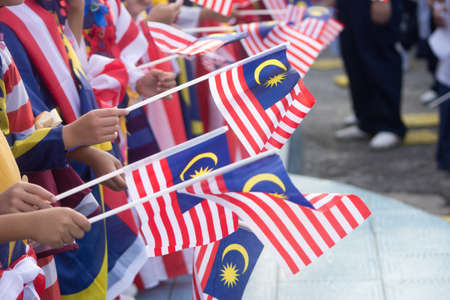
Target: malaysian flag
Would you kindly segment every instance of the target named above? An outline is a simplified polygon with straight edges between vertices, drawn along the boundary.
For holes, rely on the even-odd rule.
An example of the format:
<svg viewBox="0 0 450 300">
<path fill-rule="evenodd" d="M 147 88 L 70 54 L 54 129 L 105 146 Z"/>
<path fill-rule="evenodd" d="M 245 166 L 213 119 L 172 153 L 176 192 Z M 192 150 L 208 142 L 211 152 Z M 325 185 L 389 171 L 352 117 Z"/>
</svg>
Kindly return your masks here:
<svg viewBox="0 0 450 300">
<path fill-rule="evenodd" d="M 344 28 L 344 25 L 333 17 L 331 17 L 326 24 L 319 38 L 319 42 L 323 43 L 324 47 L 328 46 L 340 33 Z"/>
<path fill-rule="evenodd" d="M 182 195 L 172 192 L 146 202 L 137 206 L 137 210 L 141 223 L 141 232 L 146 244 L 148 256 L 159 256 L 183 249 L 210 243 L 225 237 L 237 229 L 237 216 L 230 211 L 211 201 L 186 195 Z M 131 168 L 125 175 L 131 199 L 135 201 L 148 197 L 155 193 L 192 178 L 208 173 L 214 169 L 227 165 L 230 161 L 224 127 L 208 134 L 204 135 L 175 147 L 171 148 L 160 154 L 158 159 L 152 156 L 133 164 Z"/>
<path fill-rule="evenodd" d="M 239 228 L 237 231 L 219 241 L 195 249 L 194 254 L 193 283 L 193 299 L 197 300 L 214 298 L 221 299 L 241 299 L 251 274 L 262 250 L 264 246 L 253 233 L 243 228 Z"/>
<path fill-rule="evenodd" d="M 325 194 L 312 194 L 302 195 L 293 185 L 290 181 L 278 155 L 272 154 L 242 167 L 214 177 L 186 188 L 186 192 L 194 195 L 203 197 L 216 202 L 236 212 L 239 216 L 264 245 L 274 250 L 280 260 L 292 273 L 296 273 L 303 269 L 355 229 L 369 217 L 370 212 L 365 204 L 357 196 L 351 195 Z"/>
<path fill-rule="evenodd" d="M 327 7 L 321 6 L 310 6 L 305 12 L 303 21 L 295 26 L 295 27 L 299 32 L 304 34 L 318 41 L 328 21 L 333 14 L 333 9 Z"/>
<path fill-rule="evenodd" d="M 274 134 L 282 134 L 286 140 L 303 119 L 315 103 L 314 99 L 304 86 L 297 71 L 291 68 L 286 56 L 286 47 L 279 47 L 245 64 L 221 73 L 209 79 L 210 89 L 215 103 L 227 122 L 250 155 L 258 153 L 265 149 L 276 147 L 281 149 L 282 143 L 268 143 L 274 139 Z M 285 127 L 285 123 L 290 125 Z"/>
<path fill-rule="evenodd" d="M 296 24 L 296 23 L 300 23 L 303 19 L 306 12 L 307 8 L 311 6 L 311 2 L 309 1 L 297 0 L 289 0 L 287 6 L 286 19 L 285 17 L 284 21 Z"/>
<path fill-rule="evenodd" d="M 268 33 L 276 26 L 277 22 L 255 22 L 251 23 L 245 24 L 240 24 L 236 26 L 236 32 L 245 32 L 249 35 L 240 41 L 245 50 L 248 55 L 251 56 L 270 48 L 265 44 L 264 40 Z"/>
<path fill-rule="evenodd" d="M 294 26 L 288 23 L 281 23 L 268 22 L 266 23 L 260 23 L 240 24 L 237 29 L 239 32 L 248 32 L 248 37 L 241 40 L 241 42 L 248 55 L 251 56 L 285 42 L 289 42 L 290 43 L 287 48 L 287 56 L 290 64 L 304 77 L 315 60 L 322 50 L 323 48 L 323 44 L 308 36 L 299 32 Z"/>
<path fill-rule="evenodd" d="M 232 0 L 189 0 L 199 5 L 223 15 L 227 16 L 231 16 L 232 10 L 234 5 L 234 1 Z M 242 1 L 237 2 L 241 4 Z"/>
<path fill-rule="evenodd" d="M 295 30 L 295 29 L 292 25 L 285 23 L 279 23 L 271 30 L 264 40 L 265 45 L 272 47 L 285 42 L 290 42 L 290 43 L 287 49 L 287 57 L 289 62 L 300 74 L 302 78 L 306 75 L 310 68 L 310 67 L 323 49 L 323 44 Z"/>
<path fill-rule="evenodd" d="M 155 42 L 160 49 L 165 52 L 182 55 L 191 56 L 208 53 L 212 52 L 223 46 L 246 37 L 247 33 L 237 33 L 215 34 L 209 35 L 201 38 L 197 38 L 174 27 L 162 23 L 154 22 L 148 22 L 148 28 Z"/>
</svg>

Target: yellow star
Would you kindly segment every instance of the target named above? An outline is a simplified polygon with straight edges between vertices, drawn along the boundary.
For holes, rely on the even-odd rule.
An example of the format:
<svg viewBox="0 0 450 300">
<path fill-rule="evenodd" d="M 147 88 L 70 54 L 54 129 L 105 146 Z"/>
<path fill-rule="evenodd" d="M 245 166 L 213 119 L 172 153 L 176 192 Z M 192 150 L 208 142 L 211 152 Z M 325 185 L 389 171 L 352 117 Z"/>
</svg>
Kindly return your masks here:
<svg viewBox="0 0 450 300">
<path fill-rule="evenodd" d="M 228 262 L 225 266 L 224 264 L 220 275 L 222 277 L 221 281 L 223 281 L 225 286 L 226 285 L 229 289 L 230 286 L 233 287 L 236 285 L 239 280 L 238 279 L 239 273 L 238 275 L 238 270 L 235 265 L 231 263 L 229 265 Z"/>
<path fill-rule="evenodd" d="M 193 175 L 192 173 L 190 176 L 192 178 L 200 177 L 199 176 L 210 173 L 213 169 L 210 169 L 207 165 L 206 168 L 201 167 L 199 170 L 195 170 Z"/>
<path fill-rule="evenodd" d="M 282 83 L 282 82 L 286 77 L 286 73 L 282 73 L 275 75 L 269 78 L 264 84 L 266 88 L 268 87 L 272 88 L 274 86 L 279 86 L 277 85 Z"/>
</svg>

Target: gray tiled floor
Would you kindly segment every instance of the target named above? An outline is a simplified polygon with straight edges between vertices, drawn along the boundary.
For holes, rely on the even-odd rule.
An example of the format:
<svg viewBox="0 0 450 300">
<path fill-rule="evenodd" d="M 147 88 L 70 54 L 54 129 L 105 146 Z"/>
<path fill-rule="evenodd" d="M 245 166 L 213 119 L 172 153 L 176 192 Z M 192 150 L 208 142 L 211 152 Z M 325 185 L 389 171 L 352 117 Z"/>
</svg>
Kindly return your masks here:
<svg viewBox="0 0 450 300">
<path fill-rule="evenodd" d="M 375 300 L 450 300 L 450 223 L 439 218 L 391 199 L 357 188 L 330 181 L 292 175 L 292 180 L 302 192 L 328 192 L 353 193 L 359 196 L 367 203 L 373 214 L 367 222 L 299 274 L 291 275 L 280 269 L 273 254 L 265 250 L 261 256 L 249 282 L 243 299 L 271 299 L 342 300 L 354 299 Z M 157 288 L 140 293 L 137 299 L 191 299 L 191 279 L 187 276 L 164 283 Z"/>
</svg>

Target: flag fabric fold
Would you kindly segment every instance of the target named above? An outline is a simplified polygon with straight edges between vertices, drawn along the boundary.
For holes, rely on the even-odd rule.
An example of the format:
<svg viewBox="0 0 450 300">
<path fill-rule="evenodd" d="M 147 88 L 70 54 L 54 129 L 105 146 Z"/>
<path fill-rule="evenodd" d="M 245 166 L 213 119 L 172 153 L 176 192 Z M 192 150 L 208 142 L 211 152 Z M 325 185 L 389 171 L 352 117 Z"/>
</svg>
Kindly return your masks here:
<svg viewBox="0 0 450 300">
<path fill-rule="evenodd" d="M 148 22 L 148 28 L 156 43 L 161 50 L 165 52 L 187 56 L 191 56 L 208 53 L 212 52 L 225 45 L 241 39 L 248 35 L 245 33 L 236 33 L 214 34 L 206 36 L 201 38 L 197 38 L 187 33 L 172 26 L 156 22 Z"/>
<path fill-rule="evenodd" d="M 210 243 L 225 237 L 237 229 L 237 216 L 233 213 L 214 202 L 187 195 L 182 195 L 172 192 L 137 206 L 137 212 L 141 222 L 141 232 L 146 242 L 147 252 L 150 257 L 163 255 L 183 249 Z M 167 155 L 161 154 L 159 159 L 147 158 L 134 164 L 130 171 L 125 176 L 130 194 L 130 198 L 135 201 L 150 196 L 155 193 L 192 178 L 208 173 L 214 169 L 224 166 L 230 163 L 226 138 L 223 128 L 189 141 L 166 151 Z"/>
<path fill-rule="evenodd" d="M 280 158 L 275 154 L 263 158 L 255 162 L 229 172 L 193 185 L 185 189 L 186 193 L 214 201 L 236 213 L 247 225 L 264 245 L 275 251 L 282 264 L 295 274 L 303 269 L 355 229 L 369 217 L 370 212 L 366 205 L 357 196 L 351 195 L 325 194 L 316 194 L 302 195 L 291 183 L 284 168 L 280 167 L 274 169 L 274 165 L 283 166 Z"/>
<path fill-rule="evenodd" d="M 270 51 L 265 55 L 250 62 L 221 73 L 209 79 L 210 89 L 215 103 L 229 125 L 249 154 L 253 155 L 269 148 L 281 148 L 282 144 L 269 142 L 273 140 L 273 135 L 281 133 L 285 129 L 284 124 L 292 121 L 291 125 L 299 124 L 315 103 L 314 99 L 301 82 L 299 73 L 290 66 L 286 54 L 286 48 L 280 50 Z M 292 128 L 283 133 L 287 137 L 293 132 Z M 295 106 L 295 119 L 292 114 Z"/>
<path fill-rule="evenodd" d="M 252 232 L 240 227 L 237 231 L 221 240 L 211 244 L 196 248 L 194 252 L 194 262 L 193 281 L 194 285 L 193 292 L 193 299 L 217 298 L 218 299 L 241 299 L 251 274 L 262 251 L 264 246 Z"/>
</svg>

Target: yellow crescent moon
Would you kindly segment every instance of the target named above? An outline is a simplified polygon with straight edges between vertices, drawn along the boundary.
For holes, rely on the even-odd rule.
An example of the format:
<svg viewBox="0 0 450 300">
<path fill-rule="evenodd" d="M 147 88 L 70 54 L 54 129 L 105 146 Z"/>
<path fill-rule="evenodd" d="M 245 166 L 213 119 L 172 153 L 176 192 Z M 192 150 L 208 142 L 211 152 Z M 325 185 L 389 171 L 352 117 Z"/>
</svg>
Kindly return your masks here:
<svg viewBox="0 0 450 300">
<path fill-rule="evenodd" d="M 234 250 L 234 251 L 238 251 L 241 254 L 244 259 L 244 268 L 242 274 L 246 272 L 248 266 L 249 260 L 248 252 L 247 251 L 242 245 L 238 244 L 229 244 L 224 250 L 222 256 L 222 261 L 227 253 Z"/>
<path fill-rule="evenodd" d="M 280 61 L 276 59 L 270 59 L 261 63 L 255 70 L 254 76 L 256 81 L 258 85 L 261 84 L 259 78 L 260 73 L 263 69 L 263 68 L 267 66 L 272 65 L 279 67 L 285 71 L 287 70 L 286 66 Z"/>
<path fill-rule="evenodd" d="M 214 153 L 210 152 L 205 152 L 207 153 L 203 153 L 199 154 L 192 159 L 185 167 L 180 175 L 180 179 L 183 181 L 185 180 L 184 177 L 185 174 L 189 169 L 192 165 L 201 159 L 205 158 L 209 158 L 213 160 L 215 165 L 217 165 L 218 159 L 216 155 Z"/>
<path fill-rule="evenodd" d="M 274 183 L 278 185 L 283 191 L 283 192 L 287 191 L 285 186 L 279 177 L 273 174 L 269 173 L 262 173 L 252 177 L 245 183 L 243 188 L 243 192 L 250 192 L 253 187 L 258 183 L 264 181 L 269 181 Z"/>
<path fill-rule="evenodd" d="M 312 16 L 314 16 L 318 17 L 329 13 L 329 12 L 328 8 L 319 6 L 315 7 L 312 7 L 308 9 L 308 13 Z"/>
</svg>

